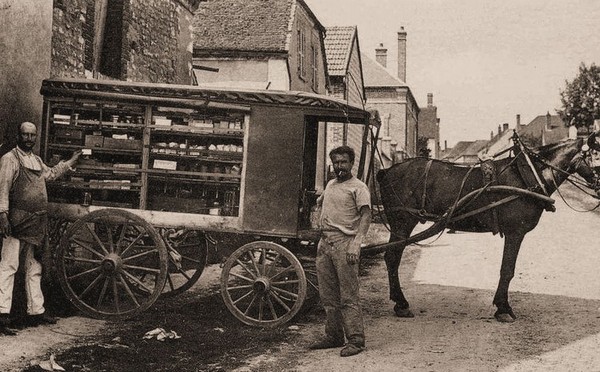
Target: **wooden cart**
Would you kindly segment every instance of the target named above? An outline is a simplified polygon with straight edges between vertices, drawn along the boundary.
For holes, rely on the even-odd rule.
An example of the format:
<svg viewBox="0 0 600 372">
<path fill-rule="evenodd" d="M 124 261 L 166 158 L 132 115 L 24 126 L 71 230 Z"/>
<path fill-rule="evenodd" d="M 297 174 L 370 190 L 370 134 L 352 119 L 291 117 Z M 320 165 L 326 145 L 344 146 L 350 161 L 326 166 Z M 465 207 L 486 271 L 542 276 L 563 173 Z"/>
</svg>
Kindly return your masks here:
<svg viewBox="0 0 600 372">
<path fill-rule="evenodd" d="M 51 79 L 43 82 L 44 110 L 41 153 L 45 161 L 51 164 L 69 157 L 74 150 L 85 150 L 76 170 L 63 179 L 48 184 L 51 241 L 55 242 L 55 263 L 62 288 L 73 304 L 89 316 L 108 319 L 125 319 L 147 309 L 161 296 L 178 293 L 191 287 L 199 278 L 206 263 L 208 240 L 211 233 L 245 237 L 248 242 L 228 255 L 222 270 L 221 292 L 228 309 L 241 321 L 249 325 L 274 326 L 286 322 L 298 312 L 305 299 L 309 280 L 295 250 L 301 247 L 314 251 L 318 233 L 311 225 L 311 209 L 327 181 L 327 132 L 338 131 L 357 151 L 355 175 L 365 180 L 372 155 L 370 145 L 376 124 L 366 111 L 332 98 L 301 92 L 221 90 L 189 86 L 164 85 L 92 80 Z"/>
</svg>

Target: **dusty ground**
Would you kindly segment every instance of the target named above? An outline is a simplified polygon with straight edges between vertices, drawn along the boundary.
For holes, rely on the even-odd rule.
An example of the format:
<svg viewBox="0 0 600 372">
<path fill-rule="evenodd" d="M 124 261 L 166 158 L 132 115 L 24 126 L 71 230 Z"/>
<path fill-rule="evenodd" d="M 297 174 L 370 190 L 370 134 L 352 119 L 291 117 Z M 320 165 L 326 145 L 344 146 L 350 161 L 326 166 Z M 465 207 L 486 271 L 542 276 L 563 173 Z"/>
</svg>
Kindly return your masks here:
<svg viewBox="0 0 600 372">
<path fill-rule="evenodd" d="M 526 237 L 517 266 L 517 273 L 511 287 L 511 303 L 518 317 L 514 324 L 499 324 L 493 318 L 492 298 L 498 279 L 502 240 L 489 234 L 445 234 L 431 244 L 407 249 L 402 264 L 401 277 L 405 293 L 416 315 L 413 319 L 394 318 L 388 295 L 385 268 L 380 256 L 363 260 L 361 288 L 366 322 L 367 350 L 354 358 L 340 358 L 338 350 L 308 351 L 305 345 L 321 335 L 323 313 L 319 306 L 314 307 L 284 327 L 272 330 L 264 330 L 243 326 L 228 313 L 215 288 L 220 269 L 211 265 L 195 288 L 169 301 L 158 301 L 155 306 L 133 321 L 108 323 L 77 317 L 62 318 L 58 325 L 22 330 L 17 337 L 0 336 L 0 370 L 39 370 L 39 366 L 24 368 L 33 360 L 45 359 L 54 352 L 57 362 L 70 371 L 231 371 L 393 371 L 404 370 L 429 371 L 600 371 L 600 285 L 597 274 L 597 264 L 600 260 L 597 239 L 598 213 L 576 213 L 557 200 L 558 212 L 545 214 L 536 230 Z M 163 342 L 142 339 L 143 333 L 157 327 L 176 331 L 183 338 Z M 378 239 L 385 239 L 384 234 L 378 234 Z"/>
</svg>

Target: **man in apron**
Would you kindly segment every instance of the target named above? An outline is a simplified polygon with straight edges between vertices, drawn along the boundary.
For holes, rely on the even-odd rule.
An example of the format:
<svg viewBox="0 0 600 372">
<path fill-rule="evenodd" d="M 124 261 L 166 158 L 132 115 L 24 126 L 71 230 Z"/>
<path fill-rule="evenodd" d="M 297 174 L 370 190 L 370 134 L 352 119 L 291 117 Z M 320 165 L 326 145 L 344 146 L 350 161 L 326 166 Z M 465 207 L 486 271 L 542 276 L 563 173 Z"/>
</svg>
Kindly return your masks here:
<svg viewBox="0 0 600 372">
<path fill-rule="evenodd" d="M 81 153 L 77 150 L 69 160 L 63 161 L 51 168 L 45 165 L 39 156 L 32 153 L 37 137 L 37 128 L 33 123 L 25 122 L 20 125 L 17 140 L 17 147 L 0 158 L 0 237 L 4 239 L 0 256 L 0 333 L 10 334 L 14 332 L 9 329 L 14 277 L 19 265 L 19 255 L 23 249 L 25 256 L 25 283 L 27 298 L 27 312 L 33 325 L 56 323 L 56 319 L 45 314 L 44 299 L 41 288 L 42 266 L 37 258 L 38 254 L 42 250 L 46 235 L 47 223 L 47 203 L 46 181 L 58 178 L 75 165 Z"/>
</svg>

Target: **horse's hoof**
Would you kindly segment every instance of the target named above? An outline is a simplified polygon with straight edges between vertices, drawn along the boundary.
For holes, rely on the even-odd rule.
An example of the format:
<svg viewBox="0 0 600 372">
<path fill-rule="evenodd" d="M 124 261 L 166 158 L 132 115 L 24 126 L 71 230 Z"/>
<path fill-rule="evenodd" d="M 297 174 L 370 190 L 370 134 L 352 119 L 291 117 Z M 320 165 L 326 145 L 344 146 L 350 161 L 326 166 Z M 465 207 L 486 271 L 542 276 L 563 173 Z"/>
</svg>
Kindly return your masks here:
<svg viewBox="0 0 600 372">
<path fill-rule="evenodd" d="M 409 318 L 413 318 L 415 316 L 409 308 L 403 309 L 397 305 L 394 307 L 394 311 L 397 317 Z"/>
<path fill-rule="evenodd" d="M 494 315 L 497 321 L 503 323 L 510 323 L 514 322 L 516 318 L 510 314 L 506 313 L 497 313 Z"/>
</svg>

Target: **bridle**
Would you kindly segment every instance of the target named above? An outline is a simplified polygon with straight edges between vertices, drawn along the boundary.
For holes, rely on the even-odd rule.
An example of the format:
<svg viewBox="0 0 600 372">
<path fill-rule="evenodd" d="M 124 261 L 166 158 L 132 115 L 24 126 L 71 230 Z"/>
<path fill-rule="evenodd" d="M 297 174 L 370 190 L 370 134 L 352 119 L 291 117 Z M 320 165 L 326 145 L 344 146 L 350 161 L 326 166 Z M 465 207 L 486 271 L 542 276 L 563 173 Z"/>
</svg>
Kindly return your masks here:
<svg viewBox="0 0 600 372">
<path fill-rule="evenodd" d="M 566 205 L 571 209 L 577 212 L 590 212 L 600 208 L 600 198 L 599 194 L 600 186 L 600 176 L 598 172 L 592 165 L 592 150 L 600 151 L 600 147 L 595 140 L 596 133 L 593 133 L 588 136 L 586 143 L 582 147 L 579 154 L 572 159 L 567 170 L 560 169 L 547 163 L 545 165 L 551 169 L 552 178 L 556 191 Z M 556 179 L 556 173 L 564 173 L 567 177 L 565 182 L 568 182 L 587 195 L 599 200 L 599 202 L 592 209 L 581 210 L 574 207 L 568 202 L 562 194 L 558 186 Z M 587 167 L 592 173 L 593 183 L 579 177 L 574 176 L 582 166 Z M 589 192 L 590 188 L 596 193 Z"/>
</svg>

